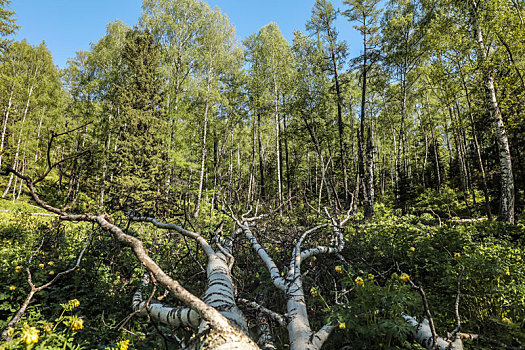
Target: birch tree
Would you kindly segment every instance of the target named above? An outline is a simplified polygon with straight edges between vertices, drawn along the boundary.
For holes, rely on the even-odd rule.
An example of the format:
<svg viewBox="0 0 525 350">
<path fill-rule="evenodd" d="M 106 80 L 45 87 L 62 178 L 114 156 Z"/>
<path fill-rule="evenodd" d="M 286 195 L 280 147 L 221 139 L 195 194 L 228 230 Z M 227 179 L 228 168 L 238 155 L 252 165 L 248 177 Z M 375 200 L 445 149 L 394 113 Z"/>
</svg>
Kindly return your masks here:
<svg viewBox="0 0 525 350">
<path fill-rule="evenodd" d="M 273 116 L 275 135 L 276 178 L 278 199 L 279 207 L 282 208 L 283 198 L 283 178 L 281 140 L 282 116 L 282 104 L 283 98 L 289 90 L 293 74 L 293 56 L 289 45 L 282 35 L 278 27 L 275 23 L 270 23 L 264 27 L 255 35 L 250 36 L 245 42 L 249 53 L 250 61 L 252 65 L 251 74 L 258 80 L 257 86 L 262 89 L 258 91 L 254 91 L 257 104 L 261 110 Z"/>
<path fill-rule="evenodd" d="M 210 115 L 214 115 L 216 112 L 215 104 L 220 103 L 220 92 L 221 78 L 225 77 L 239 67 L 240 59 L 241 55 L 234 36 L 234 29 L 230 25 L 227 18 L 222 15 L 218 10 L 213 10 L 206 13 L 206 18 L 205 29 L 199 38 L 199 59 L 197 63 L 197 72 L 201 74 L 201 80 L 199 83 L 203 104 L 202 130 L 201 153 L 201 159 L 198 191 L 194 214 L 195 218 L 199 215 L 200 207 L 204 187 L 207 153 L 208 155 L 207 144 Z"/>
<path fill-rule="evenodd" d="M 317 0 L 312 10 L 312 16 L 306 25 L 306 29 L 319 39 L 320 46 L 322 45 L 325 56 L 326 63 L 325 67 L 333 77 L 333 81 L 335 89 L 335 103 L 337 107 L 337 124 L 339 140 L 339 158 L 340 166 L 343 172 L 343 179 L 345 195 L 345 201 L 348 206 L 349 202 L 348 173 L 346 161 L 347 157 L 345 142 L 345 124 L 343 116 L 343 107 L 342 84 L 340 76 L 347 50 L 345 42 L 338 40 L 338 33 L 335 26 L 335 22 L 337 18 L 337 13 L 330 1 L 324 0 Z"/>
</svg>

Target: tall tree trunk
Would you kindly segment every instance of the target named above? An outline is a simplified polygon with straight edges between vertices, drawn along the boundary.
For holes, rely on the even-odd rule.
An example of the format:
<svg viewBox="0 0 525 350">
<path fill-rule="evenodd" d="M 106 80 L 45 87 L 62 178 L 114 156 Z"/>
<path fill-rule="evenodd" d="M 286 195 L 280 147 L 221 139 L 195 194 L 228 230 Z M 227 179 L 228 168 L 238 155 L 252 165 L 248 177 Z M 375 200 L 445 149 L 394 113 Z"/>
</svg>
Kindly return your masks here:
<svg viewBox="0 0 525 350">
<path fill-rule="evenodd" d="M 34 90 L 34 84 L 31 84 L 30 88 L 29 89 L 25 107 L 23 114 L 17 145 L 17 147 L 14 160 L 13 168 L 16 169 L 18 165 L 18 160 L 20 152 L 20 147 L 22 139 L 22 136 L 26 119 L 33 90 Z M 4 192 L 1 197 L 1 198 L 5 198 L 5 197 L 9 191 L 10 186 L 12 182 L 13 175 L 12 173 L 8 184 Z M 35 76 L 37 75 L 36 74 L 38 70 L 35 71 Z"/>
<path fill-rule="evenodd" d="M 283 193 L 282 188 L 282 178 L 281 155 L 281 150 L 280 143 L 281 145 L 280 134 L 280 124 L 279 101 L 279 93 L 277 87 L 277 83 L 274 75 L 274 115 L 275 121 L 276 143 L 277 169 L 277 179 L 278 195 L 279 207 L 280 215 L 282 216 Z"/>
<path fill-rule="evenodd" d="M 193 216 L 198 217 L 200 209 L 200 204 L 202 197 L 203 185 L 204 183 L 205 165 L 207 154 L 207 149 L 206 144 L 207 138 L 208 116 L 209 111 L 211 80 L 212 69 L 208 72 L 207 83 L 207 87 L 205 105 L 203 127 L 202 136 L 201 159 L 201 165 L 199 183 L 199 187 L 196 205 L 195 210 Z"/>
<path fill-rule="evenodd" d="M 2 129 L 2 132 L 0 144 L 0 168 L 2 164 L 2 158 L 4 151 L 4 147 L 5 137 L 7 132 L 7 128 L 9 117 L 10 112 L 12 105 L 15 87 L 15 84 L 13 83 L 11 90 L 7 108 L 6 109 L 4 121 Z"/>
<path fill-rule="evenodd" d="M 426 94 L 426 104 L 429 121 L 429 125 L 431 133 L 433 150 L 434 154 L 435 170 L 436 173 L 437 187 L 438 192 L 441 193 L 441 178 L 440 163 L 439 150 L 437 145 L 437 141 L 435 136 L 432 115 L 430 109 L 429 99 L 428 92 Z"/>
<path fill-rule="evenodd" d="M 373 170 L 374 166 L 373 151 L 372 128 L 371 122 L 368 129 L 368 138 L 366 141 L 366 151 L 365 148 L 365 135 L 366 113 L 367 76 L 368 69 L 367 54 L 367 34 L 365 30 L 363 34 L 363 55 L 362 78 L 360 130 L 358 141 L 360 143 L 359 148 L 360 153 L 359 158 L 360 175 L 361 179 L 364 183 L 363 189 L 364 211 L 364 215 L 367 219 L 373 217 L 374 211 L 374 190 L 373 186 L 374 182 L 374 177 Z M 366 15 L 363 20 L 363 26 L 366 26 Z M 366 171 L 365 168 L 365 151 L 366 153 Z"/>
<path fill-rule="evenodd" d="M 318 190 L 319 195 L 318 196 L 318 211 L 320 211 L 321 205 L 321 200 L 323 188 L 324 183 L 326 185 L 327 197 L 330 203 L 331 201 L 331 196 L 326 176 L 326 170 L 321 145 L 317 136 L 313 129 L 312 125 L 308 121 L 307 117 L 303 115 L 303 120 L 308 131 L 310 135 L 311 139 L 315 147 L 318 158 L 320 162 L 321 174 L 321 182 L 319 187 L 316 186 L 316 190 Z M 316 175 L 316 185 L 318 181 Z M 317 170 L 316 173 L 317 176 Z"/>
<path fill-rule="evenodd" d="M 375 168 L 374 155 L 373 132 L 373 125 L 371 122 L 368 128 L 367 149 L 366 147 L 367 162 L 366 167 L 367 167 L 365 184 L 367 189 L 367 196 L 368 200 L 364 207 L 365 211 L 365 217 L 373 218 L 374 212 L 375 195 L 374 182 L 374 174 Z"/>
<path fill-rule="evenodd" d="M 258 140 L 259 160 L 260 184 L 261 196 L 262 201 L 266 198 L 265 191 L 264 165 L 263 152 L 261 136 L 261 117 L 260 112 L 258 112 L 257 117 L 257 136 Z"/>
<path fill-rule="evenodd" d="M 475 146 L 478 160 L 482 177 L 483 193 L 484 191 L 486 213 L 489 220 L 492 220 L 492 216 L 490 204 L 490 200 L 487 183 L 486 175 L 477 134 L 474 118 L 472 113 L 472 109 L 469 91 L 464 78 L 463 74 L 460 73 L 465 93 L 468 109 L 469 118 L 471 123 L 472 134 L 474 141 Z"/>
<path fill-rule="evenodd" d="M 347 206 L 349 202 L 348 176 L 347 173 L 346 157 L 346 153 L 344 139 L 344 125 L 342 115 L 342 100 L 341 93 L 338 70 L 336 57 L 334 49 L 332 44 L 331 55 L 331 59 L 333 67 L 336 92 L 338 124 L 339 142 L 340 164 L 343 171 L 343 179 L 345 195 L 345 202 Z"/>
<path fill-rule="evenodd" d="M 286 185 L 287 195 L 288 199 L 291 198 L 291 173 L 289 156 L 288 137 L 286 119 L 284 116 L 283 121 L 284 143 L 285 152 L 286 172 Z M 291 202 L 290 205 L 292 205 Z"/>
<path fill-rule="evenodd" d="M 474 0 L 470 0 L 471 10 L 471 22 L 476 40 L 478 45 L 478 57 L 482 64 L 487 109 L 494 123 L 494 129 L 499 151 L 499 159 L 501 171 L 501 185 L 500 204 L 499 219 L 510 223 L 514 223 L 514 210 L 515 202 L 514 183 L 510 150 L 508 139 L 502 115 L 498 103 L 494 83 L 492 68 L 489 61 L 487 49 L 485 45 L 479 19 L 479 3 Z"/>
<path fill-rule="evenodd" d="M 428 142 L 428 136 L 427 131 L 425 125 L 423 128 L 425 143 L 425 154 L 422 169 L 422 184 L 424 189 L 426 189 L 426 167 L 428 160 L 428 153 L 429 149 Z"/>
</svg>

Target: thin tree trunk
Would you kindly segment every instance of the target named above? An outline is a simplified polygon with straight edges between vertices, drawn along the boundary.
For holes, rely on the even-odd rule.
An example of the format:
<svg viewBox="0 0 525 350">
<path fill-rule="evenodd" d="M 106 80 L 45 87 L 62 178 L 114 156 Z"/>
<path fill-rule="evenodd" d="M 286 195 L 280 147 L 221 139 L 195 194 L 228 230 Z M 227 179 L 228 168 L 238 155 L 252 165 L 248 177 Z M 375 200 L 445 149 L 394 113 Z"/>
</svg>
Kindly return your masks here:
<svg viewBox="0 0 525 350">
<path fill-rule="evenodd" d="M 256 145 L 257 140 L 256 133 L 256 128 L 255 119 L 252 124 L 252 153 L 251 157 L 250 176 L 248 192 L 248 203 L 252 202 L 255 195 L 255 190 L 254 192 L 255 184 L 255 179 Z"/>
<path fill-rule="evenodd" d="M 437 187 L 438 192 L 441 193 L 441 178 L 439 154 L 439 150 L 437 146 L 437 141 L 435 137 L 434 131 L 434 127 L 432 118 L 432 114 L 431 114 L 429 101 L 428 92 L 426 94 L 426 101 L 427 109 L 429 120 L 429 125 L 431 132 L 432 142 L 434 154 L 435 170 L 436 173 Z"/>
<path fill-rule="evenodd" d="M 368 70 L 367 63 L 367 33 L 363 32 L 363 50 L 362 82 L 361 99 L 360 130 L 358 139 L 359 145 L 359 159 L 360 177 L 364 184 L 363 188 L 364 215 L 367 219 L 373 217 L 374 210 L 373 195 L 373 174 L 370 174 L 374 167 L 373 160 L 373 147 L 371 125 L 368 130 L 368 140 L 366 140 L 366 152 L 365 149 L 365 134 L 366 112 L 367 75 Z M 366 15 L 363 19 L 363 26 L 366 27 Z M 365 168 L 365 151 L 366 153 L 366 171 Z"/>
<path fill-rule="evenodd" d="M 14 83 L 13 83 L 6 111 L 3 125 L 1 138 L 0 145 L 0 168 L 2 164 L 2 159 L 4 151 L 4 145 L 7 128 L 8 121 L 11 108 L 12 104 L 15 86 Z"/>
<path fill-rule="evenodd" d="M 18 165 L 18 160 L 23 131 L 29 107 L 30 101 L 34 87 L 34 84 L 32 84 L 29 89 L 28 96 L 23 114 L 23 116 L 21 124 L 21 128 L 19 134 L 15 156 L 13 169 L 16 169 Z M 9 190 L 9 186 L 11 185 L 13 176 L 12 173 L 7 187 L 2 195 L 2 198 L 5 198 Z M 38 70 L 35 71 L 35 76 L 37 75 L 36 74 Z"/>
<path fill-rule="evenodd" d="M 257 115 L 257 121 L 258 119 L 257 126 L 258 126 L 257 131 L 258 144 L 259 156 L 259 165 L 260 179 L 261 199 L 265 200 L 266 196 L 265 191 L 264 166 L 263 153 L 261 137 L 261 120 L 260 111 Z"/>
<path fill-rule="evenodd" d="M 288 137 L 286 121 L 286 117 L 283 118 L 283 122 L 284 142 L 285 151 L 286 173 L 286 181 L 287 197 L 291 199 L 291 171 L 289 162 Z M 292 205 L 291 202 L 290 205 Z"/>
<path fill-rule="evenodd" d="M 276 141 L 276 145 L 277 167 L 277 178 L 278 192 L 279 208 L 280 214 L 282 217 L 282 205 L 283 201 L 282 184 L 282 179 L 281 156 L 281 151 L 280 142 L 281 144 L 280 135 L 280 123 L 279 106 L 277 84 L 276 80 L 274 75 L 274 115 L 275 119 Z"/>
<path fill-rule="evenodd" d="M 463 75 L 461 74 L 461 76 L 466 98 L 468 108 L 468 112 L 471 124 L 472 133 L 475 145 L 478 160 L 482 177 L 482 182 L 485 200 L 485 206 L 488 219 L 492 221 L 492 216 L 490 204 L 490 200 L 487 183 L 486 175 L 477 134 L 474 118 L 472 112 L 472 108 L 471 104 L 470 95 Z"/>
<path fill-rule="evenodd" d="M 207 154 L 207 149 L 206 145 L 207 137 L 208 117 L 210 92 L 211 84 L 211 79 L 212 69 L 208 72 L 207 83 L 207 88 L 205 105 L 204 118 L 204 122 L 202 135 L 203 135 L 202 141 L 201 156 L 201 167 L 200 172 L 199 187 L 196 205 L 195 210 L 193 215 L 195 218 L 198 217 L 200 209 L 200 204 L 202 197 L 203 185 L 204 183 L 205 165 Z"/>
<path fill-rule="evenodd" d="M 344 125 L 342 115 L 342 101 L 340 85 L 335 52 L 332 46 L 331 53 L 331 58 L 334 72 L 334 76 L 336 91 L 337 107 L 338 125 L 339 141 L 340 161 L 341 167 L 343 171 L 343 179 L 345 194 L 345 202 L 347 206 L 349 202 L 349 195 L 347 170 L 346 161 L 346 153 L 344 141 Z"/>
<path fill-rule="evenodd" d="M 375 167 L 374 153 L 373 136 L 373 125 L 371 122 L 368 129 L 368 136 L 366 153 L 367 157 L 366 181 L 365 181 L 368 193 L 367 194 L 368 201 L 365 206 L 365 216 L 370 218 L 374 216 L 375 191 L 374 184 L 375 179 L 374 175 Z"/>
</svg>

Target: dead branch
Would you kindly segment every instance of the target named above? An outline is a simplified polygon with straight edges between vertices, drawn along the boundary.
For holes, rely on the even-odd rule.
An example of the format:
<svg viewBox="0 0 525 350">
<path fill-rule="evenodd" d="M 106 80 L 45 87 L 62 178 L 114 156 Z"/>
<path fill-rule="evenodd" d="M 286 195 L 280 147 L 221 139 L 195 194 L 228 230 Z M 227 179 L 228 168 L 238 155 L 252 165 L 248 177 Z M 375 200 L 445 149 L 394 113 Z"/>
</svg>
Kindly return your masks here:
<svg viewBox="0 0 525 350">
<path fill-rule="evenodd" d="M 33 283 L 31 269 L 30 271 L 30 266 L 34 258 L 42 247 L 45 241 L 46 236 L 44 233 L 40 244 L 30 257 L 26 265 L 26 270 L 28 277 L 27 282 L 31 289 L 22 305 L 18 311 L 13 317 L 2 332 L 2 338 L 7 341 L 9 341 L 8 330 L 17 324 L 25 312 L 32 300 L 34 295 L 54 284 L 60 278 L 75 271 L 79 266 L 85 252 L 88 247 L 95 232 L 92 228 L 92 232 L 78 256 L 74 266 L 57 274 L 52 280 L 38 287 Z"/>
</svg>

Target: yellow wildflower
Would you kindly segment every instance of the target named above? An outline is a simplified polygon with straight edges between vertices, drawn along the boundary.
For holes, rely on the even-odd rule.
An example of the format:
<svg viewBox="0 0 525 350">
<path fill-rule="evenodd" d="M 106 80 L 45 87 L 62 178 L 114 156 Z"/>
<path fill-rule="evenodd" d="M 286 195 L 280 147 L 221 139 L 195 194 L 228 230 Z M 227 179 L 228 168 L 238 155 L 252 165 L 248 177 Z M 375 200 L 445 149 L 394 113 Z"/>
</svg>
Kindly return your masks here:
<svg viewBox="0 0 525 350">
<path fill-rule="evenodd" d="M 459 259 L 461 256 L 462 255 L 458 252 L 455 252 L 454 254 L 454 258 Z"/>
<path fill-rule="evenodd" d="M 378 248 L 379 247 L 375 246 L 374 245 L 373 250 L 377 250 Z"/>
<path fill-rule="evenodd" d="M 46 322 L 43 326 L 43 330 L 48 334 L 52 333 L 54 325 L 54 324 L 50 322 Z"/>
<path fill-rule="evenodd" d="M 39 339 L 39 335 L 40 331 L 34 327 L 31 327 L 26 324 L 23 330 L 22 341 L 28 345 L 37 343 Z"/>
<path fill-rule="evenodd" d="M 42 263 L 37 266 L 42 269 L 45 267 L 45 266 L 46 265 Z"/>
<path fill-rule="evenodd" d="M 277 247 L 275 247 L 275 251 L 279 251 L 279 248 Z"/>
<path fill-rule="evenodd" d="M 128 349 L 130 340 L 128 338 L 127 340 L 120 342 L 120 346 L 119 350 L 126 350 Z"/>
<path fill-rule="evenodd" d="M 404 273 L 402 273 L 400 277 L 400 279 L 402 282 L 406 282 L 409 281 L 410 277 L 408 274 Z"/>
<path fill-rule="evenodd" d="M 357 277 L 355 280 L 356 285 L 359 286 L 363 287 L 364 285 L 364 281 L 361 277 Z"/>
<path fill-rule="evenodd" d="M 81 317 L 75 316 L 71 316 L 70 319 L 70 326 L 72 330 L 79 330 L 83 329 L 83 320 Z"/>
<path fill-rule="evenodd" d="M 310 291 L 311 295 L 315 298 L 315 297 L 319 296 L 319 291 L 318 287 L 312 287 Z"/>
<path fill-rule="evenodd" d="M 505 271 L 505 276 L 510 276 L 510 271 L 508 267 L 507 267 Z"/>
<path fill-rule="evenodd" d="M 14 291 L 16 288 L 17 287 L 13 285 L 12 284 L 9 288 L 10 291 Z"/>
<path fill-rule="evenodd" d="M 53 261 L 49 261 L 48 264 L 50 266 L 54 266 L 54 262 Z"/>
<path fill-rule="evenodd" d="M 338 266 L 340 265 L 336 266 L 335 267 L 335 271 L 338 273 L 342 273 L 343 269 L 342 266 Z"/>
<path fill-rule="evenodd" d="M 22 266 L 16 266 L 15 268 L 15 272 L 18 273 L 22 270 Z"/>
<path fill-rule="evenodd" d="M 411 252 L 415 252 L 416 248 L 415 250 L 415 247 L 410 247 L 409 250 Z"/>
<path fill-rule="evenodd" d="M 54 275 L 55 273 L 52 269 L 49 273 L 49 275 Z"/>
<path fill-rule="evenodd" d="M 70 304 L 74 307 L 79 307 L 80 305 L 80 304 L 79 300 L 75 298 L 75 299 L 69 301 Z"/>
<path fill-rule="evenodd" d="M 368 279 L 370 280 L 372 280 L 376 277 L 372 274 L 368 274 Z"/>
<path fill-rule="evenodd" d="M 346 327 L 345 322 L 340 322 L 339 325 L 339 329 L 345 329 Z"/>
<path fill-rule="evenodd" d="M 13 327 L 9 327 L 6 332 L 8 337 L 12 337 L 14 335 L 15 329 Z"/>
</svg>

